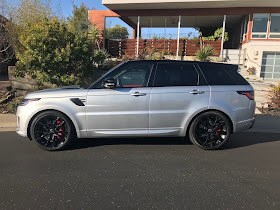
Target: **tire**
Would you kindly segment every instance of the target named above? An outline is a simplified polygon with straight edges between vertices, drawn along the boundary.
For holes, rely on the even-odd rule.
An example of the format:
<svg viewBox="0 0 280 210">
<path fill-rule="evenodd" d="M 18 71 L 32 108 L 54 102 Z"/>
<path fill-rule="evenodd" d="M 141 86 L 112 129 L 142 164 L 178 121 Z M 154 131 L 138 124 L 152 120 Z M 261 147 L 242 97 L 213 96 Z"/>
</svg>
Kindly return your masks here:
<svg viewBox="0 0 280 210">
<path fill-rule="evenodd" d="M 189 138 L 192 143 L 205 150 L 211 150 L 220 149 L 228 140 L 229 139 L 232 132 L 232 126 L 230 120 L 223 114 L 217 111 L 210 111 L 201 114 L 194 119 L 189 129 Z"/>
<path fill-rule="evenodd" d="M 38 146 L 42 149 L 49 151 L 53 151 L 62 150 L 68 147 L 72 143 L 75 138 L 75 129 L 70 119 L 65 115 L 60 112 L 56 111 L 46 111 L 37 115 L 33 120 L 30 127 L 30 132 L 31 138 L 37 146 Z"/>
</svg>

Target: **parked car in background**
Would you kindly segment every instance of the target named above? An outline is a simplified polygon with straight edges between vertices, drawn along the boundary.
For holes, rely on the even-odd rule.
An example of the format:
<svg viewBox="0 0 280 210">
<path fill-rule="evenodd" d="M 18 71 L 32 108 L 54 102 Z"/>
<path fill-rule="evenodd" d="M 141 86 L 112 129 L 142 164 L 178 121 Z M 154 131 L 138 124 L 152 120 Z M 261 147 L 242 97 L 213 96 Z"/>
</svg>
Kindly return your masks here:
<svg viewBox="0 0 280 210">
<path fill-rule="evenodd" d="M 251 128 L 254 122 L 255 105 L 253 88 L 237 71 L 237 66 L 233 65 L 207 62 L 175 61 L 161 60 L 163 61 L 155 61 L 139 60 L 124 62 L 109 72 L 87 89 L 74 86 L 51 89 L 29 93 L 17 109 L 18 128 L 17 133 L 22 136 L 27 136 L 43 149 L 48 150 L 57 150 L 64 149 L 76 138 L 127 137 L 156 137 L 169 136 L 186 137 L 202 149 L 217 149 L 222 147 L 227 141 L 232 133 L 241 131 Z"/>
</svg>

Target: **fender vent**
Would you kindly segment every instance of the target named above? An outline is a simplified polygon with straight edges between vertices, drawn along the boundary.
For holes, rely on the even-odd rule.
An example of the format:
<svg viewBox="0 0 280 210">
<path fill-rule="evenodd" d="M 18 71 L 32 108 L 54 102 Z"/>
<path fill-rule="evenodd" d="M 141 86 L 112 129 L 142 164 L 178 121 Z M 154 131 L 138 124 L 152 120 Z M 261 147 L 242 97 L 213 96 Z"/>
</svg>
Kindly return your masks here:
<svg viewBox="0 0 280 210">
<path fill-rule="evenodd" d="M 78 106 L 85 106 L 84 101 L 85 103 L 85 99 L 74 98 L 70 98 L 71 101 Z"/>
</svg>

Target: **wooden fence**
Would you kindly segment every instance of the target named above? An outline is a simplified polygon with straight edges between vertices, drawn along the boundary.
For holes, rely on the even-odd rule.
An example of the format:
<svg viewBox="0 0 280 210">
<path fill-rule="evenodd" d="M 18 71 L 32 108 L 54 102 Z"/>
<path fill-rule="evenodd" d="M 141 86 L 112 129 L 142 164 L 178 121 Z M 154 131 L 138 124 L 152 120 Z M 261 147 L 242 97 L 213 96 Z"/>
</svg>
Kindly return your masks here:
<svg viewBox="0 0 280 210">
<path fill-rule="evenodd" d="M 164 52 L 165 55 L 176 55 L 177 45 L 177 40 L 168 40 L 160 39 L 156 40 L 148 39 L 139 39 L 139 55 L 144 54 L 142 53 L 149 54 L 153 54 L 158 53 L 162 54 Z M 113 57 L 117 57 L 122 58 L 125 54 L 130 58 L 135 58 L 136 53 L 137 41 L 136 39 L 111 40 L 110 40 L 105 39 L 105 47 L 109 53 Z M 179 40 L 179 56 L 194 56 L 196 52 L 200 49 L 199 42 L 191 40 Z M 203 45 L 212 45 L 216 51 L 216 55 L 220 55 L 221 41 L 219 40 L 215 41 L 203 41 Z"/>
</svg>

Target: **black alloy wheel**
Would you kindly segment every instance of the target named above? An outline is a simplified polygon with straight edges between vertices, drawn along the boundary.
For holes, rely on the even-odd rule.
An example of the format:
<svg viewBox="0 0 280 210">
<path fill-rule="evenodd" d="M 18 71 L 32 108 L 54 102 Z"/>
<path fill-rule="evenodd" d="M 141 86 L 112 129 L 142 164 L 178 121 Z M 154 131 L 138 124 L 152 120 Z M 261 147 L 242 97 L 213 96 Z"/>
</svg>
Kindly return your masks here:
<svg viewBox="0 0 280 210">
<path fill-rule="evenodd" d="M 50 151 L 61 150 L 67 147 L 71 142 L 74 138 L 75 134 L 74 131 L 74 127 L 68 117 L 61 113 L 57 111 L 47 111 L 43 112 L 36 116 L 32 122 L 30 129 L 31 138 L 42 149 Z"/>
<path fill-rule="evenodd" d="M 189 137 L 192 142 L 193 143 L 203 149 L 208 150 L 218 149 L 220 148 L 226 143 L 230 136 L 232 131 L 231 124 L 227 117 L 221 113 L 216 111 L 210 111 L 205 113 L 204 113 L 195 118 L 190 127 L 189 132 Z"/>
</svg>

